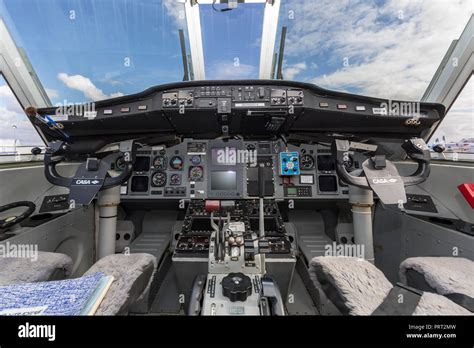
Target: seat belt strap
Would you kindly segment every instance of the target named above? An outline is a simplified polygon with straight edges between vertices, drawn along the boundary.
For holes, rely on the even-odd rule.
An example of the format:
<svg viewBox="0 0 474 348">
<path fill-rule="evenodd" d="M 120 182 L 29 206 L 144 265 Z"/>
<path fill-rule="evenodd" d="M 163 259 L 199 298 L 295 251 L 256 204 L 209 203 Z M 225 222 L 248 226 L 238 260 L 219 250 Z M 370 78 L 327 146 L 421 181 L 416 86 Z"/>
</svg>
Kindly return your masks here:
<svg viewBox="0 0 474 348">
<path fill-rule="evenodd" d="M 448 294 L 443 295 L 446 297 L 457 304 L 463 307 L 471 312 L 474 312 L 474 298 L 471 297 L 465 294 L 457 293 L 452 293 Z"/>
<path fill-rule="evenodd" d="M 412 315 L 414 312 L 419 302 L 423 292 L 400 283 L 396 283 L 383 301 L 374 311 L 371 315 Z"/>
</svg>

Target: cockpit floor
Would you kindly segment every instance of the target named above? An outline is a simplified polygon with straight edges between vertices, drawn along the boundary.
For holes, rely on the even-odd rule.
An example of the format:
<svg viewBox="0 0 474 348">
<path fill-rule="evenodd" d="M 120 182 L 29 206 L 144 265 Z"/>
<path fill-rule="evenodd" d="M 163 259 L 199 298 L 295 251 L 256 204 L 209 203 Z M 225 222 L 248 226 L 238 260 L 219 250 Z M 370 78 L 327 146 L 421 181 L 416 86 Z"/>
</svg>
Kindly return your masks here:
<svg viewBox="0 0 474 348">
<path fill-rule="evenodd" d="M 298 211 L 292 211 L 287 214 L 296 228 L 299 248 L 307 261 L 308 261 L 317 256 L 324 256 L 326 246 L 331 245 L 333 241 L 331 239 L 325 232 L 325 224 L 321 213 L 310 210 L 302 210 Z"/>
</svg>

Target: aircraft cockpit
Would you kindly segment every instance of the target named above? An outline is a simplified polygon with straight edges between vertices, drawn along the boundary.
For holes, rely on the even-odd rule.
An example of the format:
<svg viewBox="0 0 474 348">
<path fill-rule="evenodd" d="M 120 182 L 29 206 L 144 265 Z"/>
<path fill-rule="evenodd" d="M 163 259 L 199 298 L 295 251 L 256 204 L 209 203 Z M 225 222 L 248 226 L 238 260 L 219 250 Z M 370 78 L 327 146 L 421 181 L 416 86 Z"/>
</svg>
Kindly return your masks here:
<svg viewBox="0 0 474 348">
<path fill-rule="evenodd" d="M 474 294 L 473 167 L 468 137 L 452 146 L 437 135 L 453 111 L 472 117 L 472 110 L 451 107 L 472 76 L 472 16 L 464 32 L 449 50 L 420 101 L 391 97 L 389 90 L 377 89 L 377 97 L 366 95 L 370 87 L 328 88 L 324 81 L 337 82 L 337 73 L 321 79 L 294 79 L 305 69 L 329 70 L 335 60 L 318 60 L 318 66 L 292 61 L 299 27 L 291 22 L 272 27 L 272 16 L 278 17 L 280 1 L 189 1 L 179 2 L 186 20 L 180 17 L 171 1 L 165 1 L 159 11 L 170 11 L 168 26 L 176 27 L 175 55 L 169 47 L 160 51 L 160 60 L 181 58 L 183 78 L 164 79 L 165 71 L 140 70 L 139 64 L 150 57 L 133 55 L 127 82 L 114 81 L 114 72 L 92 79 L 69 72 L 34 74 L 33 65 L 45 70 L 44 64 L 21 64 L 16 72 L 7 69 L 21 51 L 4 23 L 12 23 L 0 17 L 0 31 L 6 39 L 0 46 L 0 71 L 21 101 L 22 117 L 44 144 L 27 150 L 32 161 L 0 163 L 0 294 L 0 315 L 24 315 L 214 316 L 451 316 L 472 315 Z M 259 75 L 232 76 L 244 63 L 235 62 L 231 66 L 206 63 L 201 51 L 218 32 L 209 33 L 209 18 L 234 20 L 243 8 L 264 14 Z M 57 83 L 86 98 L 77 103 L 52 104 L 39 78 L 52 86 Z M 15 151 L 9 152 L 0 144 L 0 158 L 21 158 L 14 142 Z M 137 5 L 145 18 L 157 7 L 153 3 Z M 116 88 L 130 86 L 129 94 L 94 86 L 100 82 Z M 279 52 L 273 52 L 278 31 L 281 36 Z M 452 127 L 463 134 L 470 132 L 460 123 Z M 151 74 L 144 89 L 138 80 Z M 237 17 L 251 27 L 254 19 Z M 308 52 L 309 58 L 325 53 L 321 42 L 321 53 Z M 454 57 L 459 61 L 453 68 L 447 62 Z M 16 125 L 0 136 L 19 131 Z M 352 66 L 344 66 L 338 73 L 346 74 Z M 21 17 L 10 3 L 11 15 Z M 201 43 L 201 24 L 207 39 Z M 240 38 L 230 37 L 239 48 Z M 287 42 L 289 55 L 282 59 Z M 98 56 L 104 53 L 93 43 Z M 99 67 L 110 63 L 97 61 Z"/>
<path fill-rule="evenodd" d="M 403 116 L 389 114 L 378 107 L 383 101 L 365 97 L 326 91 L 312 85 L 285 81 L 213 81 L 212 85 L 201 82 L 186 82 L 154 87 L 138 94 L 97 102 L 95 110 L 77 114 L 57 115 L 54 108 L 27 108 L 28 117 L 47 135 L 48 143 L 44 156 L 44 175 L 51 184 L 68 189 L 67 200 L 50 207 L 59 210 L 95 206 L 97 223 L 96 256 L 100 263 L 118 253 L 151 255 L 156 263 L 155 276 L 161 272 L 165 280 L 173 272 L 173 288 L 161 279 L 161 287 L 152 289 L 153 279 L 146 294 L 157 312 L 166 303 L 174 303 L 176 313 L 192 315 L 289 315 L 287 300 L 292 293 L 296 274 L 307 280 L 311 278 L 308 268 L 313 260 L 330 255 L 337 256 L 339 247 L 343 247 L 372 265 L 376 262 L 373 228 L 373 211 L 376 204 L 416 218 L 418 212 L 411 207 L 418 198 L 409 192 L 409 188 L 424 182 L 430 174 L 430 152 L 422 137 L 431 126 L 444 117 L 444 106 L 422 102 L 419 114 Z M 411 160 L 402 171 L 395 164 L 400 153 Z M 61 174 L 58 169 L 70 160 L 74 163 L 69 175 Z M 321 208 L 321 213 L 309 214 L 307 208 L 314 205 Z M 309 297 L 319 290 L 314 286 L 305 294 Z M 320 301 L 314 304 L 314 314 L 324 303 Z M 47 196 L 44 202 L 53 202 L 55 197 Z"/>
</svg>

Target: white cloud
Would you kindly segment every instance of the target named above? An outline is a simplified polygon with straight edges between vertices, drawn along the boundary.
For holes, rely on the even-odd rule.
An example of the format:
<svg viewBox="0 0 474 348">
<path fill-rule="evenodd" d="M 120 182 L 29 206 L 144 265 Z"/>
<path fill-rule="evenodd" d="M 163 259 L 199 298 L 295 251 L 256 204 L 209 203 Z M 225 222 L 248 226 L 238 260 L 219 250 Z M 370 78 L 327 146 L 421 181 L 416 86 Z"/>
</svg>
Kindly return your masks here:
<svg viewBox="0 0 474 348">
<path fill-rule="evenodd" d="M 10 90 L 8 85 L 4 84 L 5 85 L 0 85 L 0 95 L 2 98 L 4 97 L 8 97 L 13 94 L 12 93 Z"/>
<path fill-rule="evenodd" d="M 224 80 L 229 79 L 249 79 L 257 75 L 257 67 L 255 66 L 240 63 L 236 65 L 232 62 L 222 61 L 215 61 L 209 64 L 214 69 L 206 69 L 206 79 L 222 79 Z"/>
<path fill-rule="evenodd" d="M 452 41 L 458 38 L 472 13 L 472 0 L 460 0 L 450 1 L 449 5 L 443 0 L 418 1 L 412 0 L 390 0 L 381 6 L 373 1 L 346 0 L 342 1 L 322 0 L 300 0 L 291 2 L 291 6 L 295 11 L 295 18 L 290 24 L 287 36 L 286 53 L 288 59 L 307 60 L 323 58 L 330 64 L 340 66 L 326 75 L 309 75 L 306 79 L 323 87 L 338 90 L 345 90 L 356 88 L 361 94 L 396 99 L 418 100 L 422 95 Z M 346 57 L 350 66 L 342 65 Z"/>
<path fill-rule="evenodd" d="M 120 97 L 124 95 L 124 93 L 120 92 L 115 92 L 117 93 L 112 93 L 110 96 L 110 98 L 115 98 Z"/>
<path fill-rule="evenodd" d="M 447 142 L 458 141 L 462 138 L 474 138 L 474 79 L 472 76 L 465 86 L 447 114 L 444 121 L 440 125 L 431 139 L 435 142 L 438 137 L 440 141 L 444 135 Z"/>
<path fill-rule="evenodd" d="M 288 65 L 283 69 L 283 78 L 287 80 L 293 80 L 298 74 L 308 68 L 305 62 L 300 62 L 302 63 L 299 63 Z"/>
<path fill-rule="evenodd" d="M 6 85 L 0 85 L 0 105 L 4 107 L 4 109 L 17 114 L 23 113 L 23 110 L 20 105 L 16 98 L 12 92 L 9 86 L 5 84 Z"/>
<path fill-rule="evenodd" d="M 117 77 L 120 77 L 121 73 L 120 71 L 117 71 L 113 72 L 109 72 L 105 73 L 104 78 L 103 78 L 99 80 L 100 82 L 109 84 L 112 86 L 123 86 L 124 84 L 124 82 L 119 80 L 116 80 Z"/>
<path fill-rule="evenodd" d="M 17 138 L 20 145 L 38 145 L 42 144 L 42 141 L 25 114 L 8 85 L 0 85 L 0 140 Z"/>
<path fill-rule="evenodd" d="M 185 28 L 186 24 L 185 20 L 185 16 L 184 1 L 180 0 L 163 0 L 163 5 L 166 9 L 166 11 L 172 18 L 176 26 L 181 28 Z"/>
<path fill-rule="evenodd" d="M 45 90 L 49 98 L 57 98 L 59 95 L 57 90 L 53 89 L 45 88 Z"/>
<path fill-rule="evenodd" d="M 107 95 L 100 89 L 95 86 L 90 79 L 81 75 L 69 75 L 65 73 L 60 73 L 56 76 L 68 87 L 77 90 L 81 92 L 88 98 L 95 101 L 121 96 L 124 94 L 120 92 L 113 93 L 109 96 Z"/>
</svg>

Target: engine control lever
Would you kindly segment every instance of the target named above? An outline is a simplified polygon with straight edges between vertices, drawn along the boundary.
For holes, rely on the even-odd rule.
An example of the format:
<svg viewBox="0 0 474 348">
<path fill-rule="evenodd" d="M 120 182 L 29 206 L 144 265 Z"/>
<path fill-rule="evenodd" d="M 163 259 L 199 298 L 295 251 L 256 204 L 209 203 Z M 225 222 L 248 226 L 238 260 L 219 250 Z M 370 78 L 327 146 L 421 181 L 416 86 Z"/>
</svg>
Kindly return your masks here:
<svg viewBox="0 0 474 348">
<path fill-rule="evenodd" d="M 264 163 L 260 163 L 258 169 L 259 191 L 259 234 L 261 238 L 265 237 L 264 222 L 264 202 L 265 190 L 264 169 Z"/>
<path fill-rule="evenodd" d="M 214 211 L 210 214 L 211 226 L 215 232 L 215 241 L 214 256 L 217 261 L 221 261 L 224 260 L 225 243 L 225 239 L 224 234 L 226 228 L 230 222 L 230 215 L 229 211 L 222 225 L 222 217 L 214 217 Z M 219 221 L 217 225 L 215 221 Z M 222 210 L 221 213 L 222 215 Z"/>
<path fill-rule="evenodd" d="M 285 315 L 285 311 L 282 297 L 278 286 L 274 278 L 267 275 L 261 278 L 261 283 L 260 304 L 262 315 L 270 315 L 281 316 Z"/>
</svg>

